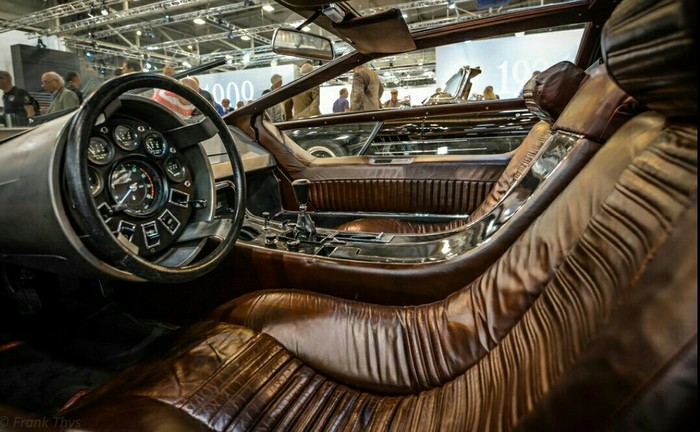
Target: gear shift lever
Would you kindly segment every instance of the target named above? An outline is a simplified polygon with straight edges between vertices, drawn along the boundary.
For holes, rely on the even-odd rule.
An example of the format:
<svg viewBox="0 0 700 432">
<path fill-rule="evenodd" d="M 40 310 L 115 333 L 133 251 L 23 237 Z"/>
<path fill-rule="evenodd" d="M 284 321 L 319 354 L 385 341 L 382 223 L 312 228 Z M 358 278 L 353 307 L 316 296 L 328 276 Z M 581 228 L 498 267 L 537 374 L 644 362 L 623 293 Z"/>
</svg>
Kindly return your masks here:
<svg viewBox="0 0 700 432">
<path fill-rule="evenodd" d="M 309 189 L 311 182 L 307 179 L 297 179 L 292 182 L 292 185 L 295 197 L 299 205 L 300 212 L 297 218 L 295 230 L 297 236 L 301 235 L 306 238 L 310 238 L 316 232 L 315 225 L 313 221 L 307 212 L 307 205 L 309 194 Z"/>
</svg>

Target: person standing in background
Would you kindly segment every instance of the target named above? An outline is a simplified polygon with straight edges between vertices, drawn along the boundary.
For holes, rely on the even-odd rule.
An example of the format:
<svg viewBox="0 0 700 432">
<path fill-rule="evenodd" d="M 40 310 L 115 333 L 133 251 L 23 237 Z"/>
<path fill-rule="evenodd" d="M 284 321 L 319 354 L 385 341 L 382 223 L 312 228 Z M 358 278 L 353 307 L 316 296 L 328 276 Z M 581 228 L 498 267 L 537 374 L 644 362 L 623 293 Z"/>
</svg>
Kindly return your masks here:
<svg viewBox="0 0 700 432">
<path fill-rule="evenodd" d="M 349 94 L 347 88 L 342 88 L 339 92 L 339 97 L 334 103 L 332 109 L 334 113 L 338 113 L 345 112 L 349 111 L 350 109 L 348 98 Z"/>
<path fill-rule="evenodd" d="M 39 114 L 34 110 L 33 99 L 29 93 L 25 90 L 14 86 L 12 76 L 6 71 L 0 71 L 0 88 L 3 92 L 4 114 L 11 114 L 16 116 L 17 126 L 23 126 L 27 124 L 28 119 L 32 118 Z"/>
<path fill-rule="evenodd" d="M 64 79 L 66 84 L 66 88 L 74 92 L 78 97 L 80 105 L 84 99 L 84 98 L 82 93 L 80 89 L 81 85 L 81 78 L 80 73 L 73 71 L 67 73 Z"/>
<path fill-rule="evenodd" d="M 484 100 L 496 100 L 501 98 L 498 95 L 494 93 L 494 91 L 493 87 L 489 85 L 485 87 L 482 98 Z"/>
<path fill-rule="evenodd" d="M 380 99 L 383 93 L 383 86 L 379 78 L 375 72 L 363 65 L 353 68 L 353 76 L 352 91 L 350 105 L 351 111 L 375 110 L 380 109 L 381 105 Z"/>
<path fill-rule="evenodd" d="M 266 111 L 267 114 L 273 122 L 279 122 L 284 121 L 287 117 L 285 113 L 284 103 L 280 103 L 270 107 Z M 273 74 L 270 80 L 271 84 L 270 89 L 263 92 L 263 96 L 267 92 L 272 91 L 282 86 L 283 83 L 282 76 L 278 74 Z"/>
<path fill-rule="evenodd" d="M 236 109 L 239 109 L 245 106 L 244 102 L 239 100 L 236 105 Z"/>
<path fill-rule="evenodd" d="M 230 99 L 226 98 L 223 98 L 221 101 L 221 105 L 225 111 L 227 113 L 235 110 L 234 109 L 234 108 L 230 106 Z"/>
<path fill-rule="evenodd" d="M 319 85 L 314 87 L 294 96 L 292 99 L 293 103 L 293 119 L 296 119 L 310 117 L 316 115 L 320 115 L 320 89 Z M 307 74 L 313 71 L 313 65 L 306 63 L 301 66 L 300 71 L 302 76 Z"/>
<path fill-rule="evenodd" d="M 53 71 L 44 73 L 41 77 L 41 84 L 46 91 L 52 94 L 52 100 L 47 111 L 48 114 L 76 107 L 80 104 L 78 97 L 74 92 L 65 88 L 65 83 L 62 77 Z"/>
<path fill-rule="evenodd" d="M 133 73 L 141 71 L 140 63 L 134 60 L 129 60 L 125 62 L 124 62 L 122 66 L 120 75 L 131 73 Z"/>
<path fill-rule="evenodd" d="M 392 89 L 390 92 L 391 98 L 385 102 L 384 101 L 383 107 L 386 108 L 398 108 L 400 105 L 398 98 L 398 89 Z"/>
<path fill-rule="evenodd" d="M 175 69 L 171 66 L 170 65 L 166 65 L 163 69 L 163 74 L 170 77 L 174 76 L 176 73 Z"/>
</svg>

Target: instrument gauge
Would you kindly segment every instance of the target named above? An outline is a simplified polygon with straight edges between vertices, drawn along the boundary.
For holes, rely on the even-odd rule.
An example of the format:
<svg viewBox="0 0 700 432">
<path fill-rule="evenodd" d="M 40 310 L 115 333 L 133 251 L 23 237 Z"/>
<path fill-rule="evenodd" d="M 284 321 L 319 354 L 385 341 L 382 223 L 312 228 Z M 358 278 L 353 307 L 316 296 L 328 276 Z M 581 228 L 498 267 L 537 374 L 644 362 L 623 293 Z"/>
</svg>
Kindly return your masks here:
<svg viewBox="0 0 700 432">
<path fill-rule="evenodd" d="M 130 151 L 135 150 L 139 146 L 140 142 L 138 134 L 130 127 L 125 125 L 118 125 L 114 130 L 113 136 L 118 146 L 125 150 Z"/>
<path fill-rule="evenodd" d="M 158 210 L 166 194 L 164 182 L 155 167 L 145 160 L 133 158 L 124 160 L 115 165 L 109 177 L 109 190 L 115 203 L 112 210 L 121 211 L 134 217 L 145 217 Z"/>
<path fill-rule="evenodd" d="M 160 133 L 152 131 L 147 133 L 143 138 L 144 148 L 147 153 L 154 158 L 158 159 L 165 157 L 168 153 L 169 147 L 164 137 Z"/>
<path fill-rule="evenodd" d="M 97 165 L 105 165 L 112 161 L 115 154 L 115 150 L 113 145 L 105 139 L 98 137 L 91 137 L 88 146 L 88 160 Z"/>
<path fill-rule="evenodd" d="M 103 182 L 101 177 L 97 171 L 93 167 L 88 167 L 88 181 L 91 193 L 93 197 L 97 196 L 101 192 L 103 188 Z"/>
<path fill-rule="evenodd" d="M 179 183 L 185 180 L 186 176 L 186 168 L 183 162 L 179 158 L 172 156 L 166 160 L 165 165 L 165 170 L 168 178 L 174 182 Z"/>
</svg>

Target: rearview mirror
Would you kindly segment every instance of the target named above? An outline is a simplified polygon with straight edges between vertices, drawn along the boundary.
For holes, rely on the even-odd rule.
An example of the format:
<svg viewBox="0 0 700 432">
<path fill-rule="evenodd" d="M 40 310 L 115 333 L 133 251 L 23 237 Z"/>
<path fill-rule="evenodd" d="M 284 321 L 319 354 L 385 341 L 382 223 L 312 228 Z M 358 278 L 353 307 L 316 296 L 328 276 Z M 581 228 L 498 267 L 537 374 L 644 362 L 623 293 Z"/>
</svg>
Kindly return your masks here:
<svg viewBox="0 0 700 432">
<path fill-rule="evenodd" d="M 334 52 L 331 40 L 325 37 L 288 28 L 278 28 L 273 35 L 273 52 L 280 54 L 306 58 L 310 59 L 327 61 L 334 59 Z"/>
</svg>

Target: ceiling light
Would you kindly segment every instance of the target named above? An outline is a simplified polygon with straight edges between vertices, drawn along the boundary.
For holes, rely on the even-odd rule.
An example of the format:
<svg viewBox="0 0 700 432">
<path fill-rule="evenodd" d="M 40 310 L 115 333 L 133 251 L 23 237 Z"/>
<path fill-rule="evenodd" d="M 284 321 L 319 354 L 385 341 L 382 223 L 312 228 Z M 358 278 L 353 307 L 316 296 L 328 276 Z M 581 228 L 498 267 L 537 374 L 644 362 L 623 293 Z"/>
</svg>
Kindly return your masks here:
<svg viewBox="0 0 700 432">
<path fill-rule="evenodd" d="M 141 30 L 137 30 L 136 33 L 139 37 L 140 36 L 142 35 L 142 31 Z"/>
<path fill-rule="evenodd" d="M 456 6 L 455 5 L 453 0 L 448 0 L 448 9 L 455 9 Z"/>
<path fill-rule="evenodd" d="M 100 12 L 101 14 L 101 15 L 105 16 L 109 15 L 109 12 L 107 8 L 102 8 Z"/>
<path fill-rule="evenodd" d="M 525 32 L 516 32 L 513 34 L 517 37 L 521 37 L 525 35 Z"/>
<path fill-rule="evenodd" d="M 241 38 L 241 39 L 245 41 L 249 41 L 250 40 L 250 36 L 246 35 L 242 35 Z"/>
<path fill-rule="evenodd" d="M 408 13 L 407 15 L 404 11 L 404 13 L 402 13 L 402 17 L 405 19 L 409 18 L 408 17 Z"/>
<path fill-rule="evenodd" d="M 271 12 L 275 10 L 273 6 L 268 3 L 264 3 L 266 4 L 263 4 L 262 9 L 267 12 Z"/>
<path fill-rule="evenodd" d="M 187 68 L 191 68 L 192 66 L 189 62 L 185 61 L 184 62 L 183 60 L 182 65 Z"/>
<path fill-rule="evenodd" d="M 186 47 L 190 50 L 194 49 L 193 48 L 193 47 L 191 44 Z"/>
<path fill-rule="evenodd" d="M 308 26 L 304 26 L 302 29 L 302 31 L 306 32 L 310 32 L 311 30 L 311 28 L 307 25 Z"/>
<path fill-rule="evenodd" d="M 194 24 L 198 25 L 202 25 L 206 23 L 206 21 L 202 18 L 200 17 L 196 17 L 193 21 Z"/>
</svg>

